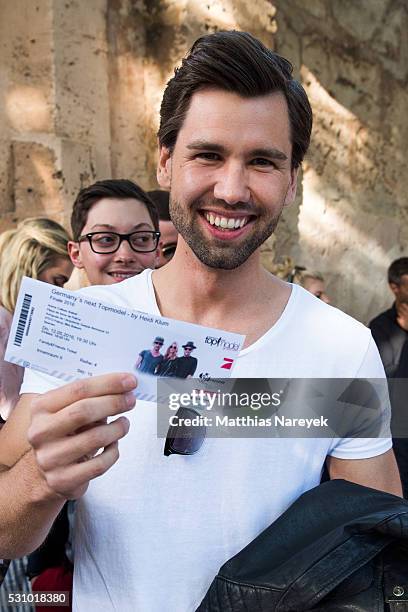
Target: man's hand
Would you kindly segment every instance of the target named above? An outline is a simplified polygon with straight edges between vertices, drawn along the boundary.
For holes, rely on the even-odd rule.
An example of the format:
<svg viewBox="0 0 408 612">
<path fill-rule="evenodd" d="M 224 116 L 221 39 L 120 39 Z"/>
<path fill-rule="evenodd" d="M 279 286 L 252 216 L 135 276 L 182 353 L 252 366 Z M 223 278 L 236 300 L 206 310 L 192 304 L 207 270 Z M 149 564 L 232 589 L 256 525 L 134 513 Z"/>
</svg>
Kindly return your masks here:
<svg viewBox="0 0 408 612">
<path fill-rule="evenodd" d="M 74 382 L 34 398 L 32 421 L 28 433 L 28 439 L 33 449 L 37 463 L 50 489 L 50 493 L 60 498 L 75 499 L 83 495 L 87 488 L 90 480 L 105 473 L 119 459 L 118 440 L 126 435 L 129 429 L 129 420 L 125 417 L 121 417 L 107 424 L 107 418 L 130 410 L 135 404 L 135 398 L 132 392 L 137 384 L 135 377 L 129 374 L 109 374 Z M 104 451 L 94 457 L 95 453 L 102 447 Z"/>
<path fill-rule="evenodd" d="M 401 304 L 396 305 L 397 315 L 397 322 L 399 326 L 403 329 L 408 332 L 408 304 L 404 303 L 399 303 Z"/>
</svg>

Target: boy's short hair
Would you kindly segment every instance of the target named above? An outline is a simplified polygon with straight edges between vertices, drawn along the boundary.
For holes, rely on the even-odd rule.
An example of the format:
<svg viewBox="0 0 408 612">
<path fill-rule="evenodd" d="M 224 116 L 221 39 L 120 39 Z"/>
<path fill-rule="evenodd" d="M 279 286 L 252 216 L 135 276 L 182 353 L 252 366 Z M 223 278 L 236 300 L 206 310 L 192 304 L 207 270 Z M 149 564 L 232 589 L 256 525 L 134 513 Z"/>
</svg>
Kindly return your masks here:
<svg viewBox="0 0 408 612">
<path fill-rule="evenodd" d="M 179 131 L 182 126 L 193 95 L 197 91 L 208 87 L 217 88 L 249 98 L 280 92 L 285 96 L 288 108 L 292 149 L 291 168 L 297 168 L 301 163 L 309 145 L 312 125 L 312 110 L 306 93 L 302 86 L 292 75 L 292 66 L 289 61 L 267 48 L 263 43 L 247 32 L 233 31 L 222 31 L 203 36 L 195 42 L 187 56 L 183 59 L 181 67 L 175 70 L 174 77 L 168 82 L 164 93 L 160 111 L 160 125 L 158 133 L 159 143 L 171 152 L 175 145 Z"/>
<path fill-rule="evenodd" d="M 78 194 L 73 206 L 71 218 L 71 227 L 74 240 L 78 240 L 87 221 L 89 211 L 95 203 L 104 198 L 133 199 L 140 201 L 146 206 L 155 230 L 158 231 L 159 227 L 159 219 L 157 210 L 155 205 L 144 190 L 132 181 L 125 179 L 109 179 L 99 181 L 81 190 Z"/>
</svg>

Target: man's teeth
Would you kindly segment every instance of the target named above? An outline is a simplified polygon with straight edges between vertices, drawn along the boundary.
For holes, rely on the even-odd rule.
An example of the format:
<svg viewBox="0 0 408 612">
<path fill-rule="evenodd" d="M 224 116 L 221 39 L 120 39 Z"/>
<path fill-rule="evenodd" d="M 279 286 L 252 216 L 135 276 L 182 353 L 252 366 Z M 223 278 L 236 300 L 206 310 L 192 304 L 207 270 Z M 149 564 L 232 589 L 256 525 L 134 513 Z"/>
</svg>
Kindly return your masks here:
<svg viewBox="0 0 408 612">
<path fill-rule="evenodd" d="M 136 273 L 137 272 L 121 273 L 111 272 L 110 275 L 115 278 L 119 278 L 124 279 L 129 278 L 135 275 Z"/>
<path fill-rule="evenodd" d="M 248 221 L 248 217 L 240 218 L 228 218 L 217 216 L 211 213 L 205 213 L 205 217 L 210 224 L 225 229 L 235 229 L 242 228 Z"/>
</svg>

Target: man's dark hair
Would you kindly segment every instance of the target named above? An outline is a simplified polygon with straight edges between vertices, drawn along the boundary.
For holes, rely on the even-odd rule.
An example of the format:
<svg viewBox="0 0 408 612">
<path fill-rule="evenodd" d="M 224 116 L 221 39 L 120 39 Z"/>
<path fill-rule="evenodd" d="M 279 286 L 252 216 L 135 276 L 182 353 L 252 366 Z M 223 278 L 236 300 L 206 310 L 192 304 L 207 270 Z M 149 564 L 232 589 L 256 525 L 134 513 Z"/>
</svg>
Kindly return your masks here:
<svg viewBox="0 0 408 612">
<path fill-rule="evenodd" d="M 402 275 L 408 274 L 408 257 L 402 257 L 392 262 L 388 270 L 388 282 L 398 285 L 400 284 Z"/>
<path fill-rule="evenodd" d="M 160 144 L 172 151 L 189 106 L 192 97 L 195 92 L 206 87 L 213 87 L 234 93 L 246 98 L 261 96 L 274 92 L 282 92 L 286 99 L 289 116 L 292 146 L 292 168 L 297 168 L 301 163 L 309 145 L 312 125 L 312 111 L 306 93 L 301 85 L 292 75 L 293 68 L 290 62 L 267 48 L 257 39 L 247 32 L 231 31 L 222 31 L 201 37 L 195 42 L 186 58 L 183 59 L 181 67 L 175 70 L 174 76 L 168 83 L 164 93 L 160 113 L 161 120 L 158 135 Z"/>
<path fill-rule="evenodd" d="M 148 191 L 147 194 L 154 203 L 158 211 L 160 221 L 171 221 L 169 210 L 169 192 L 162 190 L 154 190 L 152 191 Z"/>
<path fill-rule="evenodd" d="M 86 223 L 89 211 L 95 203 L 104 198 L 135 199 L 141 202 L 146 206 L 154 227 L 157 232 L 159 224 L 158 212 L 155 205 L 151 200 L 143 189 L 131 181 L 126 179 L 109 179 L 96 182 L 90 186 L 85 188 L 80 191 L 74 203 L 71 218 L 71 227 L 74 240 L 78 240 Z"/>
</svg>

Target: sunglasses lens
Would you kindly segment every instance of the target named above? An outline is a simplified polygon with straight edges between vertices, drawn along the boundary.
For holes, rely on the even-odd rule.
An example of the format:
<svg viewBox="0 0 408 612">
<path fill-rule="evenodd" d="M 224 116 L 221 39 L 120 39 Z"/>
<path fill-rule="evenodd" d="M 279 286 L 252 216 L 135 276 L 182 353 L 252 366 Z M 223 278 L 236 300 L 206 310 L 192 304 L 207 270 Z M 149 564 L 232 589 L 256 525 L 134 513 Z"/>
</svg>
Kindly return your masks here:
<svg viewBox="0 0 408 612">
<path fill-rule="evenodd" d="M 196 453 L 201 447 L 204 441 L 206 433 L 206 429 L 205 425 L 184 425 L 182 421 L 180 425 L 169 427 L 164 450 L 164 454 L 168 456 L 172 454 L 189 455 Z M 178 408 L 176 415 L 180 419 L 192 419 L 200 415 L 196 412 L 187 408 Z"/>
<path fill-rule="evenodd" d="M 177 438 L 167 438 L 166 441 L 165 452 L 163 453 L 167 456 L 171 454 L 190 455 L 195 454 L 201 447 L 205 438 L 205 433 L 198 435 L 196 431 L 191 437 L 182 438 L 178 436 Z"/>
</svg>

